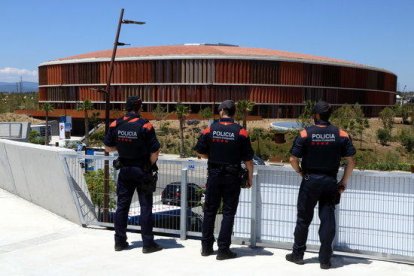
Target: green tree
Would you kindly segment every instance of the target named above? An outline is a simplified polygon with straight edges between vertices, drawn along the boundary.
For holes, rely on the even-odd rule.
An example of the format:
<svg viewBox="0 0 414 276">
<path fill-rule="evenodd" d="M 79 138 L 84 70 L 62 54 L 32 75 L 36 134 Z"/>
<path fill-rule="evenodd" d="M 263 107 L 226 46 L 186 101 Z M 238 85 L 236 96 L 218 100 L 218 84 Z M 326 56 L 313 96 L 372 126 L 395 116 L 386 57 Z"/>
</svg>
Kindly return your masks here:
<svg viewBox="0 0 414 276">
<path fill-rule="evenodd" d="M 385 129 L 387 129 L 391 134 L 391 131 L 393 127 L 394 122 L 395 112 L 392 108 L 388 107 L 385 107 L 379 114 L 379 116 L 383 124 L 384 128 Z"/>
<path fill-rule="evenodd" d="M 264 132 L 263 129 L 259 128 L 253 128 L 252 135 L 251 134 L 252 138 L 256 141 L 257 146 L 255 150 L 255 152 L 261 159 L 262 157 L 262 152 L 260 146 L 260 140 L 263 135 Z"/>
<path fill-rule="evenodd" d="M 315 102 L 308 100 L 306 102 L 305 100 L 304 110 L 302 114 L 300 114 L 297 120 L 297 123 L 301 125 L 304 128 L 309 126 L 313 124 L 313 119 L 312 115 L 314 106 L 315 106 Z"/>
<path fill-rule="evenodd" d="M 414 150 L 414 133 L 411 129 L 411 131 L 404 129 L 402 129 L 400 134 L 398 138 L 399 138 L 401 144 L 407 151 L 408 152 L 413 152 Z"/>
<path fill-rule="evenodd" d="M 240 100 L 236 103 L 238 116 L 240 116 L 243 121 L 243 128 L 247 129 L 247 119 L 248 113 L 252 111 L 255 104 L 255 103 L 248 100 Z"/>
<path fill-rule="evenodd" d="M 402 119 L 404 124 L 408 124 L 409 122 L 409 120 L 407 119 L 411 118 L 411 124 L 414 124 L 414 105 L 412 104 L 406 104 L 401 107 L 401 113 Z"/>
<path fill-rule="evenodd" d="M 187 117 L 190 111 L 188 106 L 178 103 L 176 107 L 176 111 L 175 112 L 177 116 L 177 118 L 179 122 L 180 142 L 180 157 L 183 158 L 185 157 L 184 146 L 184 129 L 186 117 Z"/>
<path fill-rule="evenodd" d="M 88 100 L 86 100 L 84 101 L 78 105 L 77 110 L 82 111 L 83 111 L 84 115 L 84 122 L 85 134 L 85 138 L 84 143 L 87 145 L 89 145 L 89 111 L 94 109 L 93 106 L 92 102 Z"/>
<path fill-rule="evenodd" d="M 360 141 L 360 147 L 362 147 L 363 135 L 365 129 L 369 128 L 369 122 L 366 118 L 360 105 L 357 102 L 354 106 L 348 105 L 344 105 L 334 111 L 331 117 L 331 121 L 340 128 L 345 130 L 350 133 L 354 137 L 358 137 Z"/>
<path fill-rule="evenodd" d="M 160 121 L 165 119 L 168 115 L 167 111 L 166 113 L 166 108 L 162 106 L 159 104 L 158 103 L 156 107 L 152 112 L 152 113 L 156 121 Z"/>
<path fill-rule="evenodd" d="M 386 146 L 391 139 L 391 134 L 389 129 L 383 128 L 381 128 L 377 130 L 377 138 L 379 141 L 381 145 Z"/>
<path fill-rule="evenodd" d="M 35 144 L 45 144 L 44 138 L 39 135 L 41 134 L 37 131 L 34 130 L 30 131 L 28 139 L 29 142 Z"/>
<path fill-rule="evenodd" d="M 53 105 L 50 103 L 44 103 L 42 107 L 42 110 L 45 111 L 46 126 L 45 135 L 45 145 L 48 145 L 49 141 L 49 112 L 52 112 L 54 109 Z"/>
<path fill-rule="evenodd" d="M 213 113 L 211 108 L 210 107 L 206 107 L 202 109 L 199 112 L 200 118 L 201 116 L 204 120 L 208 120 L 212 118 L 213 117 Z"/>
<path fill-rule="evenodd" d="M 103 206 L 104 196 L 104 171 L 101 169 L 94 171 L 88 171 L 84 174 L 86 183 L 91 197 L 92 202 L 97 209 L 98 207 L 98 218 L 102 217 L 101 216 Z M 109 193 L 111 194 L 115 192 L 115 181 L 111 178 L 109 181 Z M 114 199 L 110 196 L 109 208 L 115 208 L 115 203 Z"/>
</svg>

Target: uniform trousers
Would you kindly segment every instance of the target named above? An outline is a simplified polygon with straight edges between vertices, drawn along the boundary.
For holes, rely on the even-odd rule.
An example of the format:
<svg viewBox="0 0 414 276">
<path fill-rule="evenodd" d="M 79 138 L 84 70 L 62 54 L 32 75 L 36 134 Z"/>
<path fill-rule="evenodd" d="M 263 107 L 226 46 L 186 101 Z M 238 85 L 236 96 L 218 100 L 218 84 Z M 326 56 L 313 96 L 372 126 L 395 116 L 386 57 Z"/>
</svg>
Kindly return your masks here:
<svg viewBox="0 0 414 276">
<path fill-rule="evenodd" d="M 148 174 L 138 167 L 122 167 L 120 171 L 117 184 L 117 207 L 114 220 L 115 230 L 115 243 L 121 243 L 127 240 L 126 230 L 128 221 L 128 215 L 133 195 L 137 190 L 140 209 L 139 223 L 141 227 L 141 234 L 144 247 L 149 247 L 154 244 L 153 225 L 152 207 L 153 205 L 153 192 L 145 192 L 141 191 L 142 179 Z"/>
<path fill-rule="evenodd" d="M 337 195 L 338 187 L 336 177 L 327 175 L 315 174 L 306 174 L 302 180 L 299 192 L 297 206 L 297 220 L 294 235 L 293 253 L 298 256 L 303 257 L 306 248 L 306 244 L 309 226 L 313 218 L 315 205 L 319 202 L 319 216 L 321 223 L 319 229 L 319 236 L 321 244 L 319 255 L 319 259 L 320 263 L 325 263 L 329 262 L 332 252 L 332 243 L 335 236 L 336 225 L 335 224 L 335 198 Z"/>
<path fill-rule="evenodd" d="M 237 210 L 240 192 L 240 177 L 237 175 L 229 173 L 222 169 L 218 168 L 209 168 L 208 174 L 205 203 L 204 206 L 204 217 L 202 227 L 202 247 L 211 247 L 214 242 L 214 226 L 217 212 L 222 202 L 222 208 L 223 218 L 221 224 L 220 232 L 218 238 L 218 244 L 219 250 L 224 250 L 230 247 L 235 215 Z"/>
</svg>

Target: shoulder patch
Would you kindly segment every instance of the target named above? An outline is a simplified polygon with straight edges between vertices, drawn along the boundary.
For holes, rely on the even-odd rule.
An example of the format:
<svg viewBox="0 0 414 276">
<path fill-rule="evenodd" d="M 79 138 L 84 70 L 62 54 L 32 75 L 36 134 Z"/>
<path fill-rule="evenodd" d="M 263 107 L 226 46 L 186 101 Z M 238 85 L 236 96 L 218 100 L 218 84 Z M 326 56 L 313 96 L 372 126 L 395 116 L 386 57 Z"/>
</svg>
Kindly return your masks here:
<svg viewBox="0 0 414 276">
<path fill-rule="evenodd" d="M 241 130 L 240 128 L 239 135 L 243 136 L 247 138 L 249 134 L 248 135 L 248 131 L 243 128 Z"/>
<path fill-rule="evenodd" d="M 149 123 L 145 123 L 143 126 L 143 128 L 148 130 L 149 132 L 152 128 L 153 130 L 153 125 L 152 124 L 148 122 Z"/>
<path fill-rule="evenodd" d="M 304 130 L 300 131 L 300 137 L 302 138 L 306 138 L 308 135 L 306 129 L 302 129 Z"/>
<path fill-rule="evenodd" d="M 132 119 L 129 121 L 127 122 L 130 123 L 137 122 L 139 119 L 140 118 L 136 118 Z"/>
<path fill-rule="evenodd" d="M 349 136 L 347 132 L 343 130 L 340 130 L 339 132 L 339 136 L 342 137 L 349 138 Z"/>
<path fill-rule="evenodd" d="M 209 127 L 205 129 L 200 133 L 203 135 L 208 134 L 212 131 L 211 130 Z"/>
<path fill-rule="evenodd" d="M 117 120 L 113 121 L 110 125 L 110 127 L 116 127 L 117 123 Z"/>
</svg>

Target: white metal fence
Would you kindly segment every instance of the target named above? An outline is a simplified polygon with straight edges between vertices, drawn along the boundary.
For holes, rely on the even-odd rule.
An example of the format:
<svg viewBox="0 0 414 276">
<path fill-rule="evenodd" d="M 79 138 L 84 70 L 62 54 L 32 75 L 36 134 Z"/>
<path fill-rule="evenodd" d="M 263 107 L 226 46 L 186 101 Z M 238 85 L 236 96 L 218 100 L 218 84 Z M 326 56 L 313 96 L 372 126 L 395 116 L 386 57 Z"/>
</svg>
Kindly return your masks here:
<svg viewBox="0 0 414 276">
<path fill-rule="evenodd" d="M 349 186 L 336 209 L 337 231 L 333 250 L 360 254 L 392 260 L 414 263 L 414 175 L 409 173 L 393 172 L 355 171 L 349 182 Z M 293 241 L 293 233 L 296 221 L 296 210 L 297 196 L 301 179 L 290 167 L 255 166 L 254 185 L 252 189 L 243 189 L 241 195 L 234 228 L 234 240 L 239 243 L 286 248 L 291 248 Z M 201 236 L 202 208 L 203 196 L 200 189 L 205 188 L 206 178 L 206 163 L 201 161 L 158 160 L 159 178 L 154 198 L 154 232 L 176 234 L 183 238 L 190 236 Z M 97 224 L 104 226 L 113 226 L 112 220 L 116 204 L 116 197 L 113 189 L 110 195 L 110 220 L 103 223 L 101 214 L 103 191 L 97 188 L 89 190 L 84 175 L 86 171 L 91 171 L 87 174 L 97 174 L 103 167 L 104 156 L 79 156 L 75 159 L 68 155 L 66 162 L 77 191 L 83 221 L 85 225 Z M 318 213 L 315 209 L 315 215 L 309 231 L 308 243 L 311 249 L 316 249 L 319 242 L 318 232 L 319 222 Z M 129 215 L 129 229 L 139 229 L 139 206 L 136 195 L 134 196 Z M 117 172 L 111 168 L 111 185 L 116 184 Z"/>
</svg>

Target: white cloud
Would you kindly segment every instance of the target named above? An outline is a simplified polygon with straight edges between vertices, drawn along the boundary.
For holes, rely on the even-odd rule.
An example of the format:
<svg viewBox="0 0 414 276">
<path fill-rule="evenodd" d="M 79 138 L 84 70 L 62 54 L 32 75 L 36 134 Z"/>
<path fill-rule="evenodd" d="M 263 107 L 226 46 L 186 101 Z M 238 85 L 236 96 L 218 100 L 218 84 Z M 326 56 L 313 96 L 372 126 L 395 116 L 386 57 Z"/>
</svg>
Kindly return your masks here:
<svg viewBox="0 0 414 276">
<path fill-rule="evenodd" d="M 0 68 L 0 81 L 3 82 L 19 82 L 21 77 L 23 81 L 27 81 L 38 82 L 38 71 L 36 70 L 21 69 L 9 67 L 3 67 L 5 68 Z"/>
</svg>

